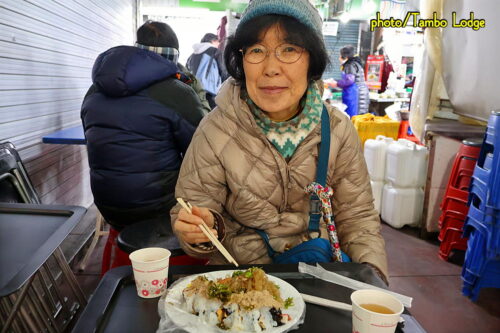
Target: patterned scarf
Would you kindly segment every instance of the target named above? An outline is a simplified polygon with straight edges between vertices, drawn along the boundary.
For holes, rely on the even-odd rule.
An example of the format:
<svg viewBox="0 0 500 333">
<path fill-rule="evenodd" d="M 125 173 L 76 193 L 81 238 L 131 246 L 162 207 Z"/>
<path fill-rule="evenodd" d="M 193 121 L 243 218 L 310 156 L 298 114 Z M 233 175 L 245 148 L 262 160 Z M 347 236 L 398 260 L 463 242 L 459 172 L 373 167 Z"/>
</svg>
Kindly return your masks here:
<svg viewBox="0 0 500 333">
<path fill-rule="evenodd" d="M 136 42 L 135 45 L 136 47 L 154 52 L 161 55 L 162 56 L 171 61 L 175 64 L 177 64 L 179 56 L 179 52 L 176 48 L 168 47 L 160 47 L 143 45 Z"/>
<path fill-rule="evenodd" d="M 270 119 L 250 98 L 246 90 L 242 90 L 242 98 L 248 105 L 255 118 L 257 124 L 268 139 L 276 148 L 285 159 L 291 158 L 298 146 L 320 121 L 323 104 L 319 90 L 314 82 L 307 89 L 306 97 L 301 99 L 300 106 L 303 109 L 295 117 L 287 121 L 277 122 Z"/>
</svg>

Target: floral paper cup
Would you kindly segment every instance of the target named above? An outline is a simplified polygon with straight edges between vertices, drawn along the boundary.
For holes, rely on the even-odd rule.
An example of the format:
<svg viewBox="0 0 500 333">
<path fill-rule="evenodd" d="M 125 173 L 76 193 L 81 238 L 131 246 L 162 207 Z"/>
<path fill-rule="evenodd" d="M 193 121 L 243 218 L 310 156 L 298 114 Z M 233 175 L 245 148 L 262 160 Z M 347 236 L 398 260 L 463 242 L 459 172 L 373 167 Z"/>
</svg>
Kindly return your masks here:
<svg viewBox="0 0 500 333">
<path fill-rule="evenodd" d="M 154 298 L 162 295 L 166 291 L 169 263 L 171 253 L 169 250 L 161 248 L 145 248 L 133 252 L 129 255 L 132 265 L 137 291 L 139 296 L 145 298 Z"/>
</svg>

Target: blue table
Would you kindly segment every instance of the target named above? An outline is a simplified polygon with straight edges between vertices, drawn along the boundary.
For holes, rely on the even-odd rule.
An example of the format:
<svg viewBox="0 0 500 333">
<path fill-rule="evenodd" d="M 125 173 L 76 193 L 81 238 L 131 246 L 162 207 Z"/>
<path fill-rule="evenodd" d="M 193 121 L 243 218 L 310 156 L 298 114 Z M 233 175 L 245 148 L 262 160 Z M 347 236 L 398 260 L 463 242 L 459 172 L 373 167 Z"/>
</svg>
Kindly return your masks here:
<svg viewBox="0 0 500 333">
<path fill-rule="evenodd" d="M 83 126 L 78 124 L 77 126 L 62 130 L 61 130 L 48 134 L 42 138 L 42 143 L 55 144 L 69 144 L 86 145 L 86 140 L 84 135 Z"/>
</svg>

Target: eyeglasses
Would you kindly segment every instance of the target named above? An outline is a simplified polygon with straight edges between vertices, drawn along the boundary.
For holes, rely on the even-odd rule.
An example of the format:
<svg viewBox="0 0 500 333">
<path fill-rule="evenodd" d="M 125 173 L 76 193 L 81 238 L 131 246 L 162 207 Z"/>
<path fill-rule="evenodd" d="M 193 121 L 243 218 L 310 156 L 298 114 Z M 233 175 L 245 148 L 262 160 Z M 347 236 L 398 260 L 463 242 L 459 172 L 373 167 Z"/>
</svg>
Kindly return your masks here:
<svg viewBox="0 0 500 333">
<path fill-rule="evenodd" d="M 304 51 L 302 47 L 292 44 L 285 43 L 277 46 L 274 50 L 274 54 L 278 60 L 284 63 L 290 64 L 298 61 Z M 264 45 L 256 44 L 249 47 L 244 50 L 239 50 L 243 53 L 244 60 L 252 64 L 257 64 L 263 62 L 269 54 L 270 50 L 263 46 Z"/>
</svg>

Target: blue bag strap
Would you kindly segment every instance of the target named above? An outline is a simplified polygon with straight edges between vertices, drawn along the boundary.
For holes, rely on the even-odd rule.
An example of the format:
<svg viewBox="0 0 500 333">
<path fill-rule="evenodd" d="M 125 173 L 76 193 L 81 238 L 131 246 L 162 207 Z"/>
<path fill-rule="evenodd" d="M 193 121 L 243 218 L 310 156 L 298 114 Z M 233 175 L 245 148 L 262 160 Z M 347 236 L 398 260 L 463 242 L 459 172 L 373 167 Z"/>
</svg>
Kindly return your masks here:
<svg viewBox="0 0 500 333">
<path fill-rule="evenodd" d="M 328 166 L 329 155 L 330 145 L 330 121 L 327 109 L 323 104 L 323 110 L 321 118 L 321 140 L 319 156 L 319 160 L 317 170 L 316 181 L 323 186 L 325 186 L 326 182 Z"/>
<path fill-rule="evenodd" d="M 276 253 L 270 244 L 268 235 L 267 234 L 267 233 L 260 229 L 254 229 L 257 233 L 263 240 L 266 245 L 269 257 L 272 258 L 276 255 Z"/>
<path fill-rule="evenodd" d="M 324 104 L 321 117 L 321 140 L 317 170 L 316 178 L 316 182 L 323 186 L 326 185 L 330 145 L 330 124 L 328 112 Z M 321 216 L 321 203 L 316 194 L 312 194 L 310 202 L 310 214 L 308 230 L 310 232 L 318 232 L 319 236 L 319 223 Z"/>
</svg>

